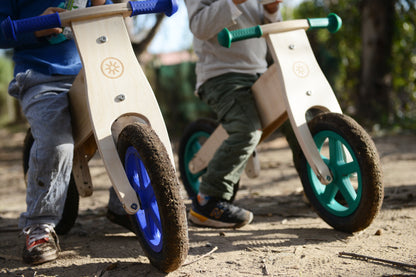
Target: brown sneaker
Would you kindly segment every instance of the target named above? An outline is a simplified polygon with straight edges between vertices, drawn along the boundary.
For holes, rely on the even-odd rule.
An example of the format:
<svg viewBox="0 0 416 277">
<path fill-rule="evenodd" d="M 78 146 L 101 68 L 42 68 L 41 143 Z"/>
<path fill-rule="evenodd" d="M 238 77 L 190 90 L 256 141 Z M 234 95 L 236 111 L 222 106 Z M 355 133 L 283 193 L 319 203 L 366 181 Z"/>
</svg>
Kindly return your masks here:
<svg viewBox="0 0 416 277">
<path fill-rule="evenodd" d="M 60 250 L 59 245 L 59 240 L 52 226 L 48 224 L 36 224 L 23 229 L 23 232 L 26 236 L 26 243 L 23 250 L 23 261 L 28 264 L 35 265 L 54 260 L 57 258 Z"/>
</svg>

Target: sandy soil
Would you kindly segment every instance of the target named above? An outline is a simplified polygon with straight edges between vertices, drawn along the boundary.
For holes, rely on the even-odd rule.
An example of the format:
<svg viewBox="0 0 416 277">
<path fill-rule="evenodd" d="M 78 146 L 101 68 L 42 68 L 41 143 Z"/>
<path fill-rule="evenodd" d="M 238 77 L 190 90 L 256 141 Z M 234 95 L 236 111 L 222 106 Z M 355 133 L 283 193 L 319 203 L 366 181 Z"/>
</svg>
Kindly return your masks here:
<svg viewBox="0 0 416 277">
<path fill-rule="evenodd" d="M 255 217 L 252 224 L 237 230 L 199 228 L 189 224 L 190 249 L 185 265 L 167 276 L 182 276 L 416 276 L 416 135 L 397 135 L 375 138 L 384 173 L 385 197 L 381 212 L 370 226 L 364 231 L 351 235 L 334 230 L 321 220 L 302 199 L 302 187 L 291 160 L 291 153 L 284 139 L 277 138 L 262 145 L 260 152 L 262 172 L 258 179 L 242 178 L 242 186 L 237 196 L 236 203 L 254 211 Z M 24 134 L 0 130 L 0 276 L 161 276 L 165 275 L 150 265 L 137 240 L 133 234 L 110 222 L 105 218 L 109 181 L 99 157 L 95 157 L 90 163 L 95 189 L 93 196 L 81 199 L 80 214 L 74 227 L 68 234 L 60 237 L 62 252 L 58 260 L 38 266 L 29 267 L 21 261 L 21 252 L 24 241 L 17 226 L 17 219 L 20 213 L 25 210 L 25 187 L 22 175 L 21 158 L 21 147 Z M 391 261 L 386 262 L 369 259 L 363 260 L 340 256 L 341 251 Z M 190 205 L 189 200 L 185 200 L 188 210 Z M 406 265 L 394 264 L 390 262 L 401 263 Z"/>
</svg>

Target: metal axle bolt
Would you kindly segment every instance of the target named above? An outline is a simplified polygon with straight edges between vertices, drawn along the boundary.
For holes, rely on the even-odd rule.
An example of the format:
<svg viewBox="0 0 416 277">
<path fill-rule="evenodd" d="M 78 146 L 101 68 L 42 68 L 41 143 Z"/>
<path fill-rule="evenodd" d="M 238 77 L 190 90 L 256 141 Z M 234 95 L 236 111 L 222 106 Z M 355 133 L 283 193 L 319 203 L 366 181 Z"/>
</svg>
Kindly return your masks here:
<svg viewBox="0 0 416 277">
<path fill-rule="evenodd" d="M 108 40 L 109 39 L 105 36 L 100 36 L 98 39 L 99 42 L 102 43 L 106 43 Z"/>
<path fill-rule="evenodd" d="M 124 101 L 126 97 L 125 96 L 124 94 L 119 94 L 121 95 L 117 95 L 115 98 L 115 102 L 120 102 Z"/>
</svg>

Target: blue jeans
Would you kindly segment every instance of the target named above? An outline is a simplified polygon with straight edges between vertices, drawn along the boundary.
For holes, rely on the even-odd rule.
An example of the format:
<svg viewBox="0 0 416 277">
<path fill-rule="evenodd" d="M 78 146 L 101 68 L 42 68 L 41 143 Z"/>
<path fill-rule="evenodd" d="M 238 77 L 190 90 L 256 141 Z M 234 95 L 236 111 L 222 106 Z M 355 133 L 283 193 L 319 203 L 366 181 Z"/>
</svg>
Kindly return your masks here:
<svg viewBox="0 0 416 277">
<path fill-rule="evenodd" d="M 17 98 L 20 102 L 23 111 L 30 125 L 34 141 L 31 150 L 29 162 L 29 169 L 27 173 L 26 211 L 21 214 L 18 227 L 23 228 L 31 225 L 44 223 L 55 225 L 60 221 L 64 207 L 72 169 L 74 145 L 69 107 L 68 92 L 76 76 L 56 76 L 45 75 L 28 69 L 26 72 L 17 74 L 16 78 L 9 84 L 9 94 Z M 121 207 L 119 200 L 115 197 L 113 206 Z"/>
</svg>

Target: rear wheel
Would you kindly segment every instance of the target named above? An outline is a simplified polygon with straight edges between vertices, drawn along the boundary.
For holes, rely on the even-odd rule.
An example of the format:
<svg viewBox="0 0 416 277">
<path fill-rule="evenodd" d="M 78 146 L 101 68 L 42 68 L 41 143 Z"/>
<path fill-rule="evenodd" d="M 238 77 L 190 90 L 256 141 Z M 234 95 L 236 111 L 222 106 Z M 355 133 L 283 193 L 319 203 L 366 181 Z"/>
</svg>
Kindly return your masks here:
<svg viewBox="0 0 416 277">
<path fill-rule="evenodd" d="M 182 138 L 181 139 L 179 149 L 179 166 L 181 178 L 188 195 L 190 198 L 194 198 L 198 193 L 202 175 L 206 172 L 206 168 L 194 174 L 189 170 L 189 164 L 195 155 L 213 132 L 214 132 L 218 125 L 216 121 L 206 118 L 201 118 L 191 123 L 186 129 Z M 234 186 L 234 190 L 233 195 L 230 201 L 231 203 L 235 199 L 239 186 L 239 181 Z"/>
<path fill-rule="evenodd" d="M 326 186 L 321 183 L 307 162 L 305 156 L 301 152 L 300 175 L 305 193 L 311 204 L 324 221 L 336 229 L 346 232 L 354 232 L 362 230 L 369 226 L 380 210 L 383 198 L 382 176 L 379 158 L 374 143 L 362 127 L 351 118 L 343 114 L 331 113 L 321 113 L 309 122 L 309 128 L 322 158 L 329 168 L 333 176 L 333 181 Z"/>
<path fill-rule="evenodd" d="M 187 256 L 188 246 L 187 223 L 185 206 L 181 198 L 177 178 L 166 149 L 154 131 L 147 124 L 136 123 L 126 126 L 120 133 L 117 144 L 118 152 L 124 166 L 125 171 L 131 185 L 136 192 L 140 203 L 140 210 L 134 215 L 130 216 L 132 226 L 141 244 L 151 263 L 161 271 L 170 272 L 179 268 Z"/>
<path fill-rule="evenodd" d="M 75 223 L 76 219 L 78 215 L 79 203 L 79 196 L 74 179 L 71 172 L 71 176 L 69 184 L 65 203 L 63 213 L 61 219 L 55 227 L 55 230 L 58 235 L 62 235 L 68 233 Z M 23 151 L 23 166 L 25 178 L 29 168 L 30 151 L 34 142 L 34 139 L 30 127 L 27 132 L 24 140 Z"/>
</svg>

